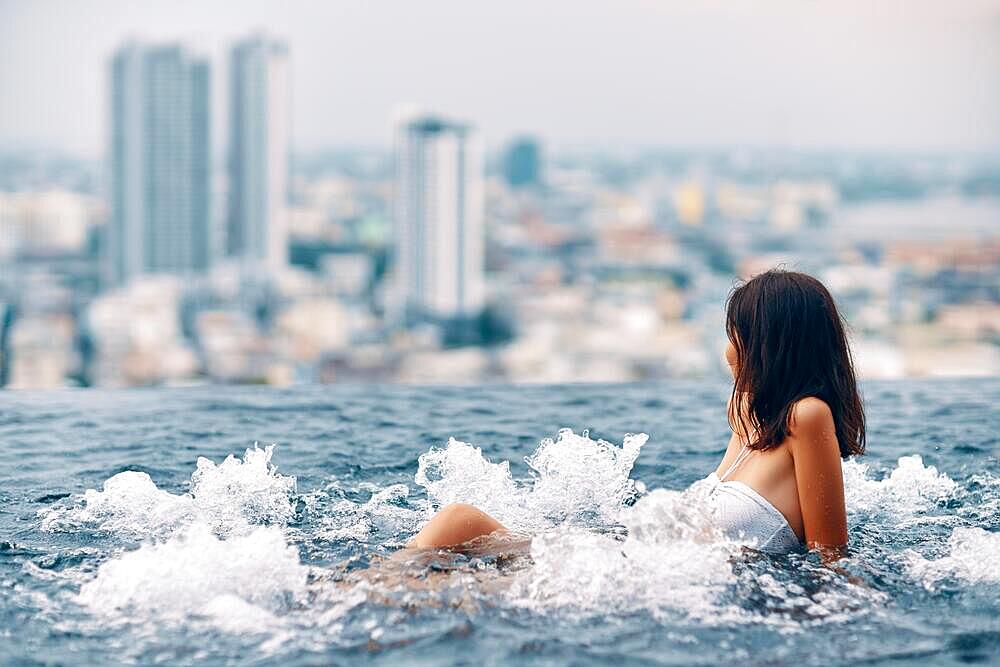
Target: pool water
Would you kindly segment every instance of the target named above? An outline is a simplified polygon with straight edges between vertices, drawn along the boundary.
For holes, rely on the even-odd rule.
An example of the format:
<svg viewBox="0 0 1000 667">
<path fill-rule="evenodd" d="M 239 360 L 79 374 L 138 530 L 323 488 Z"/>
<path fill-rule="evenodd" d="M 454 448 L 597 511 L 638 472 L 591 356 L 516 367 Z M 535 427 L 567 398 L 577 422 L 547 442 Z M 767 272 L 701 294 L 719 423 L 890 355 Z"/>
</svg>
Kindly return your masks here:
<svg viewBox="0 0 1000 667">
<path fill-rule="evenodd" d="M 715 468 L 729 436 L 724 413 L 728 387 L 720 383 L 435 388 L 360 386 L 45 392 L 0 394 L 0 662 L 7 664 L 609 664 L 955 664 L 1000 662 L 1000 380 L 866 383 L 870 454 L 844 465 L 853 556 L 831 570 L 807 554 L 770 559 L 718 537 L 701 507 L 681 491 Z M 442 504 L 472 502 L 533 539 L 529 545 L 404 561 L 398 550 Z"/>
</svg>

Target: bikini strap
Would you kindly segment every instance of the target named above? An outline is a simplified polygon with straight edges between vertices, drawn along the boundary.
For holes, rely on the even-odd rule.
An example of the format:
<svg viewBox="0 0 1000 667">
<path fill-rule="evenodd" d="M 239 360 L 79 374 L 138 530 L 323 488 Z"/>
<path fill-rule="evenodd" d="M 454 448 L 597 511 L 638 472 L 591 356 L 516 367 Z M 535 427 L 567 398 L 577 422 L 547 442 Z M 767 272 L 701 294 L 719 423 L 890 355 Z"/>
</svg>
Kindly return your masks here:
<svg viewBox="0 0 1000 667">
<path fill-rule="evenodd" d="M 719 478 L 720 481 L 725 481 L 730 475 L 734 473 L 741 464 L 753 453 L 748 444 L 745 444 L 736 459 L 725 471 Z"/>
</svg>

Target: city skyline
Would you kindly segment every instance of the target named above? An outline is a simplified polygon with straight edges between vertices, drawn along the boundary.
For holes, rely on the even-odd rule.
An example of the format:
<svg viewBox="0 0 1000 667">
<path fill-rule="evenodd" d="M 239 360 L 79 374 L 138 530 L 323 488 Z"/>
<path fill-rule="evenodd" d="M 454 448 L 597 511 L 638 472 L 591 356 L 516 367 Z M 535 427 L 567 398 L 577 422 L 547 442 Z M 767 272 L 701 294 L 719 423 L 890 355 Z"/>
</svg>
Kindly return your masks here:
<svg viewBox="0 0 1000 667">
<path fill-rule="evenodd" d="M 81 22 L 64 47 L 38 50 L 39 65 L 19 69 L 0 59 L 0 90 L 23 92 L 0 102 L 0 386 L 22 387 L 364 382 L 625 382 L 660 378 L 726 376 L 721 305 L 734 282 L 775 266 L 807 271 L 828 284 L 853 327 L 860 375 L 867 378 L 1000 374 L 997 212 L 1000 208 L 1000 155 L 859 150 L 853 142 L 878 129 L 894 140 L 933 135 L 941 145 L 1000 132 L 993 109 L 992 57 L 1000 42 L 945 48 L 991 14 L 985 1 L 948 13 L 917 1 L 912 16 L 899 17 L 897 4 L 846 12 L 796 4 L 789 18 L 739 9 L 727 13 L 720 4 L 628 4 L 620 17 L 589 33 L 580 26 L 609 13 L 593 4 L 524 12 L 431 3 L 424 14 L 403 7 L 384 25 L 385 6 L 358 5 L 339 22 L 319 21 L 327 51 L 282 17 L 258 31 L 259 6 L 222 25 L 210 4 L 198 31 L 185 23 L 193 6 L 180 2 L 176 15 L 122 5 L 106 29 Z M 4 124 L 14 118 L 25 142 L 46 123 L 108 142 L 96 159 L 61 153 L 3 151 Z M 94 84 L 104 101 L 94 105 L 89 86 L 73 104 L 73 124 L 59 126 L 62 105 L 25 117 L 39 86 L 58 96 L 82 91 L 59 78 L 85 60 L 69 53 L 85 43 L 104 69 Z M 139 15 L 160 34 L 120 41 L 104 52 L 103 38 Z M 550 28 L 560 53 L 538 50 L 540 35 Z M 685 146 L 722 127 L 714 148 Z M 828 148 L 795 147 L 823 129 Z M 641 139 L 655 121 L 669 147 Z M 323 147 L 323 137 L 354 140 L 354 149 Z M 606 146 L 565 144 L 589 132 Z M 716 21 L 709 33 L 694 30 L 706 11 Z M 44 69 L 49 56 L 62 57 L 59 77 Z M 104 106 L 99 132 L 89 128 L 89 114 Z M 822 14 L 833 27 L 817 36 L 811 26 Z M 20 24 L 45 45 L 52 33 Z M 810 43 L 802 57 L 784 47 Z"/>
<path fill-rule="evenodd" d="M 118 3 L 21 3 L 0 3 L 0 38 L 7 55 L 0 64 L 0 89 L 18 91 L 0 104 L 0 148 L 38 147 L 100 158 L 104 140 L 105 104 L 99 99 L 104 68 L 115 46 L 130 36 L 200 45 L 214 66 L 214 155 L 225 152 L 225 53 L 232 41 L 264 25 L 296 53 L 291 73 L 296 94 L 292 148 L 301 152 L 344 145 L 391 144 L 391 113 L 398 103 L 410 102 L 442 109 L 473 120 L 491 147 L 522 131 L 542 137 L 553 146 L 714 146 L 739 145 L 866 150 L 1000 151 L 1000 85 L 996 84 L 1000 63 L 1000 2 L 984 1 L 943 8 L 932 3 L 890 3 L 875 9 L 843 2 L 836 8 L 776 2 L 750 12 L 707 2 L 692 8 L 678 3 L 555 4 L 539 12 L 526 7 L 468 9 L 456 3 L 434 2 L 416 9 L 398 5 L 376 8 L 299 6 L 300 11 L 275 11 L 251 2 L 234 18 L 219 5 L 145 4 L 140 13 Z M 554 34 L 559 34 L 560 51 L 548 48 Z"/>
</svg>

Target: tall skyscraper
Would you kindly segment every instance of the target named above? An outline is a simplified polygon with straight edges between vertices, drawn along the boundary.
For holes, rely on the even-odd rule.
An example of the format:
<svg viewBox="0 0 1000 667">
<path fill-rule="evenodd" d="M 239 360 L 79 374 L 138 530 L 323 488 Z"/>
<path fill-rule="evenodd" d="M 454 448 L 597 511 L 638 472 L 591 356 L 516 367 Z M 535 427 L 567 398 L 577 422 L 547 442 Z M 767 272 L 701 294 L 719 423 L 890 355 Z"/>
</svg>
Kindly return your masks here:
<svg viewBox="0 0 1000 667">
<path fill-rule="evenodd" d="M 541 184 L 541 151 L 538 141 L 530 137 L 520 137 L 511 141 L 503 157 L 503 171 L 505 179 L 512 188 L 521 188 L 537 186 Z"/>
<path fill-rule="evenodd" d="M 289 160 L 290 88 L 287 45 L 259 36 L 255 36 L 238 43 L 232 48 L 230 66 L 230 100 L 229 205 L 226 244 L 227 254 L 241 259 L 252 269 L 278 269 L 287 263 L 287 205 Z"/>
<path fill-rule="evenodd" d="M 478 315 L 484 304 L 484 242 L 482 158 L 478 140 L 470 126 L 431 116 L 411 116 L 400 121 L 397 130 L 396 197 L 396 274 L 398 288 L 397 299 L 405 309 L 405 320 L 470 318 Z"/>
<path fill-rule="evenodd" d="M 208 62 L 193 57 L 178 45 L 153 46 L 131 43 L 117 50 L 111 65 L 111 130 L 112 214 L 108 240 L 109 278 L 115 283 L 124 283 L 141 274 L 154 273 L 190 274 L 207 270 L 210 260 L 210 72 Z"/>
</svg>

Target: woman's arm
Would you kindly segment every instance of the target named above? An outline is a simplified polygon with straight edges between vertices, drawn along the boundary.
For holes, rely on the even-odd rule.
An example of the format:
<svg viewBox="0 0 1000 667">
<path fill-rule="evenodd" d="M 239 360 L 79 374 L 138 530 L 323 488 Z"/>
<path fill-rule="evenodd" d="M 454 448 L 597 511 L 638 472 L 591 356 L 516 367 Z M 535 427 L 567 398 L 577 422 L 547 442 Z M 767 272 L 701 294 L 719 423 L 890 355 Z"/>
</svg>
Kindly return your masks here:
<svg viewBox="0 0 1000 667">
<path fill-rule="evenodd" d="M 826 403 L 816 398 L 806 398 L 796 403 L 792 412 L 788 448 L 793 458 L 796 483 L 807 547 L 819 551 L 825 561 L 835 560 L 845 555 L 848 535 L 840 452 L 832 414 Z"/>
</svg>

